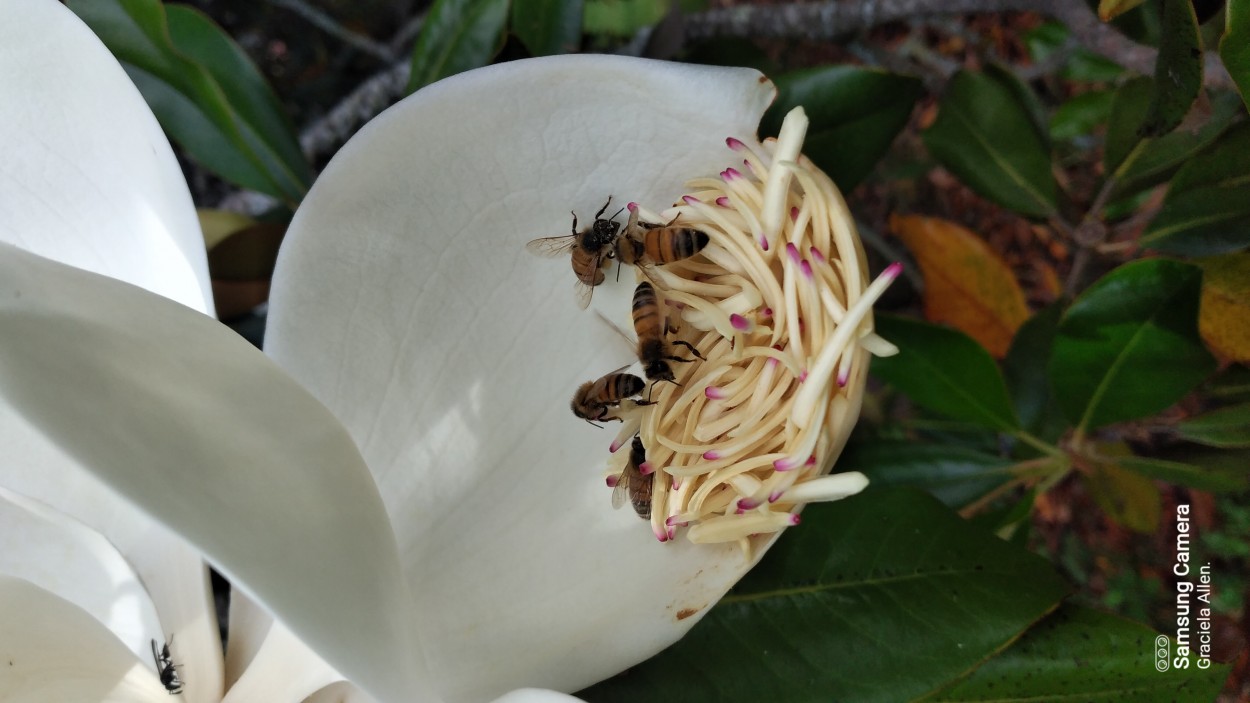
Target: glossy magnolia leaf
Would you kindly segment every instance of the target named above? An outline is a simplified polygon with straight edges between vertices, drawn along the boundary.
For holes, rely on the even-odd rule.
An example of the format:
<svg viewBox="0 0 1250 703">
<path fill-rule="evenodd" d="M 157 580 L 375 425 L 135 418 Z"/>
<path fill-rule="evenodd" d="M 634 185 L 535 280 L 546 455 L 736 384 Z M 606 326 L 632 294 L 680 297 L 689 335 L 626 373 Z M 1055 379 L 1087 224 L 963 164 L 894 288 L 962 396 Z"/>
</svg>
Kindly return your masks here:
<svg viewBox="0 0 1250 703">
<path fill-rule="evenodd" d="M 1011 462 L 1001 457 L 950 444 L 934 444 L 912 441 L 875 440 L 866 442 L 850 442 L 838 461 L 838 471 L 860 471 L 869 477 L 872 487 L 909 486 L 924 489 L 949 506 L 958 508 L 971 502 L 1011 478 Z"/>
<path fill-rule="evenodd" d="M 1226 7 L 1226 23 L 1225 32 L 1219 44 L 1219 53 L 1224 64 L 1237 87 L 1246 105 L 1250 108 L 1250 0 L 1228 0 Z"/>
<path fill-rule="evenodd" d="M 922 82 L 913 77 L 846 65 L 802 70 L 777 77 L 778 97 L 761 121 L 760 134 L 766 136 L 775 136 L 785 115 L 795 106 L 803 106 L 811 122 L 803 152 L 829 174 L 843 191 L 849 191 L 867 175 L 888 149 L 895 137 L 906 124 L 916 101 L 923 92 Z"/>
<path fill-rule="evenodd" d="M 540 56 L 572 53 L 577 50 L 581 41 L 583 16 L 583 0 L 512 0 L 510 28 L 533 55 Z"/>
<path fill-rule="evenodd" d="M 1140 132 L 1143 137 L 1157 137 L 1168 133 L 1177 127 L 1188 112 L 1202 87 L 1203 65 L 1202 45 L 1198 30 L 1198 23 L 1191 0 L 1161 0 L 1161 15 L 1163 26 L 1155 72 L 1154 93 Z"/>
<path fill-rule="evenodd" d="M 502 45 L 504 29 L 508 15 L 508 0 L 436 0 L 430 10 L 413 50 L 410 79 L 407 88 L 409 93 L 449 76 L 486 65 Z"/>
<path fill-rule="evenodd" d="M 1101 279 L 1081 295 L 1062 317 L 1048 368 L 1057 400 L 1066 417 L 1081 428 L 1092 429 L 1114 422 L 1149 416 L 1174 404 L 1214 370 L 1214 361 L 1202 345 L 1196 330 L 1201 273 L 1197 267 L 1171 260 L 1153 259 L 1127 263 Z"/>
<path fill-rule="evenodd" d="M 955 515 L 931 497 L 911 490 L 871 490 L 836 504 L 810 506 L 803 514 L 804 525 L 788 531 L 763 560 L 681 641 L 640 666 L 578 694 L 587 701 L 681 700 L 686 701 L 908 701 L 948 684 L 1007 645 L 1019 633 L 1056 604 L 1068 588 L 1043 559 L 1008 544 Z"/>
<path fill-rule="evenodd" d="M 1172 180 L 1160 212 L 1152 221 L 1140 241 L 1144 247 L 1166 252 L 1192 256 L 1208 256 L 1237 250 L 1250 245 L 1250 123 L 1242 123 L 1228 130 L 1199 158 L 1191 159 L 1178 171 Z"/>
<path fill-rule="evenodd" d="M 1047 369 L 1064 304 L 1060 302 L 1041 310 L 1019 327 L 1003 362 L 1003 373 L 1017 414 L 1024 428 L 1048 440 L 1055 439 L 1066 429 L 1055 402 Z"/>
<path fill-rule="evenodd" d="M 1211 411 L 1179 423 L 1175 429 L 1181 438 L 1215 447 L 1230 448 L 1250 447 L 1250 404 L 1242 404 Z"/>
<path fill-rule="evenodd" d="M 1243 363 L 1250 363 L 1250 253 L 1243 252 L 1204 259 L 1197 262 L 1203 269 L 1203 279 L 1199 327 L 1202 338 L 1221 357 Z"/>
<path fill-rule="evenodd" d="M 1141 533 L 1150 534 L 1158 528 L 1162 505 L 1160 491 L 1152 480 L 1121 467 L 1115 457 L 1102 461 L 1094 461 L 1083 475 L 1087 487 L 1094 500 L 1111 519 L 1128 528 Z M 1127 456 L 1129 449 L 1108 452 Z"/>
<path fill-rule="evenodd" d="M 240 213 L 224 210 L 201 208 L 196 210 L 197 219 L 200 225 L 205 249 L 210 250 L 236 232 L 256 224 L 256 220 Z"/>
<path fill-rule="evenodd" d="M 997 254 L 977 235 L 956 223 L 938 218 L 891 215 L 890 227 L 905 243 L 917 261 L 925 282 L 923 298 L 925 317 L 932 322 L 945 323 L 968 334 L 997 358 L 1004 357 L 1016 331 L 1029 315 L 1023 294 L 1012 272 Z"/>
<path fill-rule="evenodd" d="M 978 73 L 962 71 L 951 79 L 942 98 L 937 119 L 924 134 L 925 144 L 939 161 L 980 194 L 1012 210 L 1031 217 L 1044 218 L 1056 213 L 1058 189 L 1052 174 L 1049 144 L 1034 126 L 1033 113 L 1029 105 L 1019 99 L 1019 89 L 999 73 Z"/>
<path fill-rule="evenodd" d="M 1172 703 L 1176 701 L 1214 701 L 1228 672 L 1226 667 L 1218 664 L 1206 670 L 1170 667 L 1163 673 L 1156 669 L 1156 637 L 1160 636 L 1147 626 L 1080 606 L 1066 604 L 1032 628 L 1004 652 L 983 664 L 965 680 L 928 701 L 935 703 L 995 703 L 1003 701 L 1114 701 L 1118 703 Z M 1168 652 L 1175 657 L 1175 642 L 1169 642 Z"/>
<path fill-rule="evenodd" d="M 66 3 L 100 38 L 124 66 L 166 131 L 198 162 L 233 183 L 297 203 L 306 191 L 311 177 L 292 130 L 274 96 L 240 48 L 212 22 L 194 10 L 177 6 L 168 8 L 156 0 L 70 0 Z"/>
<path fill-rule="evenodd" d="M 1125 82 L 1116 92 L 1108 125 L 1104 155 L 1104 170 L 1116 178 L 1112 197 L 1119 199 L 1166 181 L 1182 164 L 1211 144 L 1229 127 L 1240 112 L 1241 106 L 1237 96 L 1227 93 L 1210 94 L 1210 112 L 1192 128 L 1185 127 L 1154 139 L 1142 137 L 1139 132 L 1145 121 L 1153 92 L 1153 82 L 1150 78 L 1140 77 Z"/>
<path fill-rule="evenodd" d="M 1233 461 L 1234 466 L 1225 466 L 1218 456 L 1189 452 L 1184 462 L 1137 456 L 1123 456 L 1115 462 L 1124 469 L 1148 477 L 1207 491 L 1221 492 L 1242 491 L 1250 484 L 1250 471 L 1244 462 Z M 1245 432 L 1244 425 L 1242 429 L 1243 436 Z"/>
<path fill-rule="evenodd" d="M 945 416 L 1002 431 L 1014 431 L 1020 427 L 1010 403 L 1003 379 L 993 359 L 985 349 L 962 332 L 898 316 L 882 314 L 876 316 L 876 331 L 901 349 L 897 356 L 873 359 L 871 370 L 876 375 L 905 393 L 915 402 Z"/>
<path fill-rule="evenodd" d="M 1108 90 L 1094 90 L 1076 96 L 1063 103 L 1055 112 L 1049 123 L 1050 137 L 1056 140 L 1071 140 L 1093 133 L 1097 127 L 1107 122 L 1110 116 L 1115 93 Z"/>
</svg>

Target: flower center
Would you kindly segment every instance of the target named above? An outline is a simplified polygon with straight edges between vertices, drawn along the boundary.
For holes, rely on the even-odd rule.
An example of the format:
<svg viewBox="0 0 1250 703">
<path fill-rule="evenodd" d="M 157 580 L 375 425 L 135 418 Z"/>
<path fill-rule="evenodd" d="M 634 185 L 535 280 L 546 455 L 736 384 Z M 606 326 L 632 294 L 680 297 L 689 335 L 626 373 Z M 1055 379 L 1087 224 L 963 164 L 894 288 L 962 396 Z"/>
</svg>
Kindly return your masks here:
<svg viewBox="0 0 1250 703">
<path fill-rule="evenodd" d="M 806 502 L 844 498 L 862 490 L 868 479 L 856 472 L 828 476 L 859 414 L 870 350 L 883 355 L 898 351 L 872 332 L 871 306 L 898 274 L 901 266 L 893 264 L 869 285 L 865 256 L 846 205 L 832 180 L 800 153 L 808 122 L 801 107 L 787 115 L 778 138 L 753 149 L 734 137 L 726 144 L 743 159 L 743 169 L 728 168 L 716 178 L 695 178 L 683 203 L 659 215 L 638 209 L 641 220 L 696 229 L 707 234 L 709 242 L 697 255 L 645 269 L 668 316 L 669 345 L 691 359 L 671 364 L 675 382 L 656 382 L 649 393 L 651 404 L 622 407 L 623 428 L 612 446 L 611 477 L 633 469 L 629 451 L 617 451 L 637 432 L 645 450 L 652 530 L 662 542 L 674 538 L 678 527 L 688 526 L 687 537 L 695 543 L 738 542 L 749 551 L 751 536 L 770 534 L 798 522 L 797 510 Z"/>
</svg>

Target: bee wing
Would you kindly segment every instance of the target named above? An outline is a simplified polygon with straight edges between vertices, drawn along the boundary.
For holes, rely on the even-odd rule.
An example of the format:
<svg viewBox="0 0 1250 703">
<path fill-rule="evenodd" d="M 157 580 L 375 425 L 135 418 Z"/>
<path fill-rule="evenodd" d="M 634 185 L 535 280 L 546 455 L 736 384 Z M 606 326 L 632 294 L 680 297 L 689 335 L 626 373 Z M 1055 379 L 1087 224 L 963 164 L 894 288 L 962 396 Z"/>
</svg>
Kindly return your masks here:
<svg viewBox="0 0 1250 703">
<path fill-rule="evenodd" d="M 614 509 L 618 509 L 622 507 L 628 499 L 630 482 L 630 472 L 628 468 L 617 477 L 617 481 L 613 489 L 611 504 Z"/>
<path fill-rule="evenodd" d="M 563 236 L 540 238 L 529 241 L 525 247 L 527 251 L 535 255 L 550 258 L 554 258 L 566 254 L 572 250 L 576 242 L 576 234 Z"/>
<path fill-rule="evenodd" d="M 575 300 L 579 308 L 584 309 L 588 307 L 593 295 L 593 287 L 578 279 L 574 284 L 574 290 Z"/>
</svg>

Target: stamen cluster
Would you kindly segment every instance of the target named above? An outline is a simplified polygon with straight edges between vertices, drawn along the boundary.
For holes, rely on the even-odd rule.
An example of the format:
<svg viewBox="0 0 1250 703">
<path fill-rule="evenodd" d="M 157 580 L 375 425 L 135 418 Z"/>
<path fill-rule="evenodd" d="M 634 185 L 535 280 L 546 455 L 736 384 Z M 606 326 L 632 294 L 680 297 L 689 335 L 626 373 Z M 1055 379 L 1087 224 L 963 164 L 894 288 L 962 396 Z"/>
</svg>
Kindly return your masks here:
<svg viewBox="0 0 1250 703">
<path fill-rule="evenodd" d="M 688 539 L 698 543 L 738 541 L 747 550 L 752 536 L 773 533 L 798 522 L 797 510 L 806 502 L 839 499 L 861 491 L 868 480 L 857 472 L 828 475 L 859 414 L 870 354 L 888 355 L 898 351 L 873 333 L 871 306 L 901 270 L 896 263 L 869 284 L 865 255 L 844 201 L 831 179 L 800 153 L 808 121 L 800 107 L 786 117 L 780 135 L 755 149 L 732 137 L 726 143 L 741 159 L 742 167 L 687 182 L 692 194 L 663 214 L 639 210 L 644 221 L 677 223 L 704 231 L 711 241 L 698 255 L 646 271 L 678 327 L 671 339 L 690 343 L 704 358 L 674 365 L 677 383 L 656 383 L 649 404 L 629 407 L 608 468 L 612 475 L 620 474 L 630 452 L 618 451 L 637 432 L 646 448 L 647 470 L 655 469 L 650 524 L 661 542 L 674 538 L 678 527 L 688 526 Z"/>
</svg>

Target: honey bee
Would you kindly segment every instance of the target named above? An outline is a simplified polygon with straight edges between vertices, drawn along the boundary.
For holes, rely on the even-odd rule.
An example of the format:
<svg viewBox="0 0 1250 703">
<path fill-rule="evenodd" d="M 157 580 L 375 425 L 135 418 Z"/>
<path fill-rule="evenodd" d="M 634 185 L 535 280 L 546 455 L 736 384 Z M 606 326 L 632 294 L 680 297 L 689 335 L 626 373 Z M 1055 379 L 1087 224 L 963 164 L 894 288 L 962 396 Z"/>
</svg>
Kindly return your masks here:
<svg viewBox="0 0 1250 703">
<path fill-rule="evenodd" d="M 159 653 L 154 639 L 150 640 L 153 655 L 161 684 L 165 687 L 168 693 L 172 695 L 182 693 L 183 685 L 176 670 L 180 665 L 173 664 L 170 648 L 172 641 L 172 636 L 170 641 L 163 643 Z"/>
<path fill-rule="evenodd" d="M 615 246 L 615 256 L 623 263 L 638 266 L 644 270 L 651 265 L 671 263 L 694 256 L 709 244 L 709 236 L 704 232 L 690 227 L 674 226 L 675 218 L 666 224 L 645 223 L 639 221 L 638 209 L 633 209 L 623 233 L 617 240 Z"/>
<path fill-rule="evenodd" d="M 594 425 L 596 421 L 621 420 L 620 417 L 610 414 L 622 401 L 639 395 L 646 385 L 645 381 L 637 376 L 623 372 L 627 366 L 599 378 L 582 384 L 572 398 L 570 405 L 574 414 Z M 650 401 L 633 401 L 639 405 L 649 405 Z"/>
<path fill-rule="evenodd" d="M 635 289 L 632 303 L 634 327 L 638 342 L 637 353 L 647 379 L 653 382 L 664 381 L 676 383 L 670 362 L 690 363 L 694 360 L 674 356 L 666 336 L 670 330 L 666 320 L 662 315 L 657 295 L 653 286 L 647 281 L 641 281 Z M 675 341 L 671 344 L 683 346 L 700 359 L 705 359 L 692 345 L 684 341 Z"/>
<path fill-rule="evenodd" d="M 615 255 L 615 245 L 619 237 L 621 225 L 614 220 L 620 210 L 610 218 L 601 217 L 611 203 L 611 196 L 596 214 L 594 223 L 588 228 L 578 231 L 577 227 L 578 219 L 574 211 L 572 220 L 571 235 L 534 239 L 526 244 L 526 249 L 537 256 L 556 257 L 571 252 L 571 265 L 577 279 L 575 285 L 575 298 L 580 308 L 584 309 L 589 305 L 594 287 L 602 283 L 605 277 L 603 270 L 607 260 Z"/>
<path fill-rule="evenodd" d="M 624 469 L 616 479 L 612 496 L 612 507 L 619 509 L 624 503 L 627 495 L 637 515 L 644 520 L 649 520 L 651 516 L 653 487 L 655 478 L 654 473 L 643 475 L 640 468 L 645 462 L 645 448 L 640 437 L 636 436 L 633 439 L 629 458 Z"/>
</svg>

